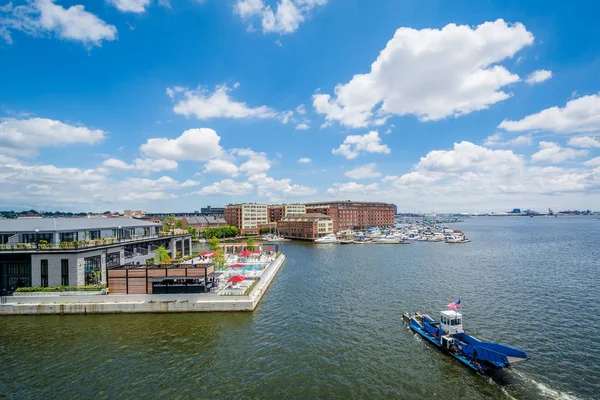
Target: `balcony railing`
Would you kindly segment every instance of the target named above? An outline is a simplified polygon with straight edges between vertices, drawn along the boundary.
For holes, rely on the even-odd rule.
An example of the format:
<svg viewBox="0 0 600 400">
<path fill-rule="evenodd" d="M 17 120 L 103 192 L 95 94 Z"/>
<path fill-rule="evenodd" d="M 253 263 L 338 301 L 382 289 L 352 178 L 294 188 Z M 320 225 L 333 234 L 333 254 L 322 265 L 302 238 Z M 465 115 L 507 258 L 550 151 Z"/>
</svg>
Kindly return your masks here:
<svg viewBox="0 0 600 400">
<path fill-rule="evenodd" d="M 99 247 L 110 245 L 121 244 L 151 239 L 157 239 L 175 237 L 189 236 L 189 234 L 176 234 L 161 232 L 159 235 L 135 236 L 128 238 L 107 238 L 92 240 L 86 240 L 56 243 L 26 243 L 0 244 L 0 251 L 45 251 L 75 250 Z"/>
</svg>

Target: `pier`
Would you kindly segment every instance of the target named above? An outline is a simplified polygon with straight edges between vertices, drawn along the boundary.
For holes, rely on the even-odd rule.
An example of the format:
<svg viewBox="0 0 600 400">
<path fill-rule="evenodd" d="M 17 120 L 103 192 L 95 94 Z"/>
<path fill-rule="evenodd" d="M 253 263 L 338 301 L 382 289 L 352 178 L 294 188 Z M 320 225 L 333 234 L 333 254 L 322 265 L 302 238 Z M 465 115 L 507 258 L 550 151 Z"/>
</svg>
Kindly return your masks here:
<svg viewBox="0 0 600 400">
<path fill-rule="evenodd" d="M 126 313 L 220 312 L 229 311 L 252 311 L 256 308 L 282 266 L 286 262 L 284 254 L 279 254 L 275 259 L 265 270 L 256 284 L 247 295 L 219 295 L 215 293 L 185 294 L 111 295 L 66 295 L 62 296 L 57 294 L 28 296 L 24 295 L 4 297 L 4 301 L 0 306 L 0 315 L 87 314 Z"/>
</svg>

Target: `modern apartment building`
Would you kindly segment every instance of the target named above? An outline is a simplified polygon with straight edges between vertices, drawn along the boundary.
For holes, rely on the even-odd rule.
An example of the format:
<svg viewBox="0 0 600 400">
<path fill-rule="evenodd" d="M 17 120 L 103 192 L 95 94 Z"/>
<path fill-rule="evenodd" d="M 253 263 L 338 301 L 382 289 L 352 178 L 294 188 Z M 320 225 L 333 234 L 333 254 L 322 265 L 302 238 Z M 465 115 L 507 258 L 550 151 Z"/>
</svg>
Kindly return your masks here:
<svg viewBox="0 0 600 400">
<path fill-rule="evenodd" d="M 291 214 L 277 222 L 278 233 L 285 238 L 303 240 L 313 240 L 334 232 L 333 223 L 333 219 L 329 216 L 317 213 L 306 213 L 302 214 Z"/>
<path fill-rule="evenodd" d="M 183 231 L 161 232 L 161 224 L 130 218 L 33 218 L 29 219 L 0 219 L 0 295 L 9 294 L 19 287 L 30 286 L 78 286 L 101 283 L 106 283 L 106 270 L 126 264 L 144 264 L 147 259 L 154 257 L 154 251 L 161 246 L 168 250 L 173 257 L 191 255 L 191 236 Z"/>
<path fill-rule="evenodd" d="M 241 234 L 250 233 L 258 234 L 261 225 L 265 225 L 269 223 L 268 214 L 268 209 L 266 204 L 245 203 L 241 204 L 231 204 L 226 206 L 224 212 L 224 217 L 228 225 L 237 226 Z"/>
<path fill-rule="evenodd" d="M 337 201 L 329 202 L 306 203 L 306 213 L 317 213 L 329 216 L 333 219 L 333 228 L 335 232 L 350 229 L 360 229 L 378 226 L 390 226 L 394 225 L 394 205 L 389 203 L 371 202 Z"/>
<path fill-rule="evenodd" d="M 269 222 L 276 222 L 280 220 L 284 217 L 291 215 L 299 214 L 303 214 L 306 212 L 306 208 L 304 204 L 282 204 L 278 205 L 268 205 L 269 218 Z"/>
</svg>

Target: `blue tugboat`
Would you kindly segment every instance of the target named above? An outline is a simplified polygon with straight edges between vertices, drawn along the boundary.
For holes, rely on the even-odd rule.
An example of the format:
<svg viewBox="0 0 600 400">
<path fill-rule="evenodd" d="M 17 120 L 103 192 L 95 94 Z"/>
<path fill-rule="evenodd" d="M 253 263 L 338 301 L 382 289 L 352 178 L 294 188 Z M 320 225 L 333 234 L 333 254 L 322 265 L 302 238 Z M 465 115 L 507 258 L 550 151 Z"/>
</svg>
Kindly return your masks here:
<svg viewBox="0 0 600 400">
<path fill-rule="evenodd" d="M 465 333 L 462 324 L 462 314 L 455 310 L 460 307 L 460 301 L 448 305 L 449 310 L 440 312 L 440 320 L 435 320 L 426 314 L 422 315 L 418 312 L 411 315 L 407 313 L 403 314 L 403 319 L 409 323 L 411 329 L 445 352 L 449 354 L 470 368 L 482 374 L 491 369 L 509 368 L 516 362 L 528 360 L 527 354 L 520 350 L 499 344 L 481 341 Z"/>
</svg>

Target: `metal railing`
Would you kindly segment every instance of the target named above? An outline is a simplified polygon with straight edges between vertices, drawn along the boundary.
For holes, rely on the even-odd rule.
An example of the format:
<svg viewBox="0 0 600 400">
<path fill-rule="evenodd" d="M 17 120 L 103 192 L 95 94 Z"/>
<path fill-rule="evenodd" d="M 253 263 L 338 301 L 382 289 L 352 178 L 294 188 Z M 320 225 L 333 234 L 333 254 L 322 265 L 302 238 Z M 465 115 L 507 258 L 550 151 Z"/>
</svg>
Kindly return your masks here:
<svg viewBox="0 0 600 400">
<path fill-rule="evenodd" d="M 162 232 L 158 235 L 138 236 L 133 236 L 129 238 L 107 238 L 91 240 L 85 240 L 69 242 L 53 243 L 22 243 L 0 244 L 0 252 L 5 251 L 49 251 L 72 250 L 85 249 L 105 246 L 109 245 L 122 244 L 134 242 L 151 239 L 165 239 L 171 237 L 176 237 L 189 236 L 189 234 L 167 234 Z"/>
</svg>

